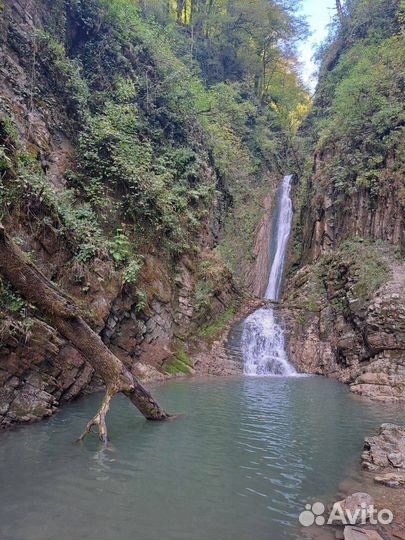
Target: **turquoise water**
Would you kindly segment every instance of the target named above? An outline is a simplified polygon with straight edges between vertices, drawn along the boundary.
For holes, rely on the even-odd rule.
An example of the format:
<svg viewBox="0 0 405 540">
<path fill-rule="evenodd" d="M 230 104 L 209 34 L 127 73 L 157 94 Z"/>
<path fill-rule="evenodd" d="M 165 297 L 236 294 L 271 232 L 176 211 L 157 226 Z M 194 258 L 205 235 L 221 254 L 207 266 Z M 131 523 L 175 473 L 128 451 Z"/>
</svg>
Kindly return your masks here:
<svg viewBox="0 0 405 540">
<path fill-rule="evenodd" d="M 272 540 L 300 538 L 297 516 L 307 502 L 332 499 L 340 483 L 359 460 L 364 437 L 385 421 L 399 420 L 405 412 L 398 407 L 361 401 L 350 394 L 345 386 L 322 377 L 303 378 L 237 378 L 170 382 L 153 389 L 159 400 L 170 412 L 185 413 L 179 419 L 160 424 L 147 423 L 123 396 L 115 399 L 108 419 L 113 448 L 102 451 L 96 438 L 89 438 L 82 446 L 74 443 L 88 419 L 94 414 L 102 396 L 96 395 L 71 405 L 48 421 L 0 434 L 0 539 L 20 540 Z"/>
</svg>

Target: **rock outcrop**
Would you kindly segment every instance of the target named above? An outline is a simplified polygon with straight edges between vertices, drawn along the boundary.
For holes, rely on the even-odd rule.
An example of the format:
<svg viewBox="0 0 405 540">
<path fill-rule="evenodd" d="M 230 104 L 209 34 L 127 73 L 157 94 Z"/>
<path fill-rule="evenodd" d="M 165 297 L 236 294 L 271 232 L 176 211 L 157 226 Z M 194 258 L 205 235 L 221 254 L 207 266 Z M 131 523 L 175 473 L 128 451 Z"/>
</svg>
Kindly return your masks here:
<svg viewBox="0 0 405 540">
<path fill-rule="evenodd" d="M 300 179 L 301 187 L 296 194 L 296 224 L 290 277 L 285 300 L 303 311 L 291 313 L 290 352 L 292 358 L 302 370 L 336 377 L 350 384 L 353 392 L 379 399 L 404 399 L 404 376 L 405 252 L 405 171 L 403 159 L 405 136 L 403 117 L 405 103 L 398 73 L 403 73 L 402 36 L 402 15 L 396 3 L 390 3 L 391 9 L 384 10 L 384 19 L 374 2 L 369 2 L 369 9 L 364 9 L 364 2 L 347 2 L 345 17 L 336 22 L 336 31 L 320 55 L 319 79 L 313 102 L 313 108 L 301 128 L 301 135 L 307 138 L 312 154 Z M 394 65 L 392 58 L 397 55 L 400 60 Z M 395 107 L 397 114 L 391 115 L 391 107 Z M 384 130 L 379 128 L 384 117 Z"/>
<path fill-rule="evenodd" d="M 0 426 L 5 427 L 16 422 L 37 420 L 42 417 L 51 415 L 61 402 L 69 401 L 80 395 L 85 388 L 97 387 L 97 380 L 93 380 L 93 370 L 80 354 L 58 336 L 55 330 L 43 322 L 37 321 L 24 336 L 24 342 L 18 335 L 21 330 L 16 327 L 10 327 L 7 336 L 3 327 L 2 346 L 0 350 Z"/>
<path fill-rule="evenodd" d="M 358 524 L 366 524 L 370 514 L 374 506 L 374 500 L 372 496 L 367 493 L 359 492 L 350 495 L 343 500 L 335 503 L 344 514 L 348 516 L 352 516 L 353 525 Z"/>
<path fill-rule="evenodd" d="M 26 197 L 3 201 L 0 188 L 0 201 L 8 206 L 2 222 L 24 251 L 30 254 L 43 272 L 77 300 L 86 312 L 88 321 L 117 356 L 137 375 L 148 380 L 191 373 L 193 368 L 184 343 L 201 326 L 215 320 L 232 307 L 239 294 L 234 285 L 231 274 L 212 252 L 217 242 L 230 198 L 208 157 L 202 175 L 217 184 L 217 195 L 209 203 L 189 254 L 171 256 L 162 250 L 159 236 L 154 233 L 144 239 L 141 255 L 143 264 L 135 283 L 126 281 L 113 256 L 102 249 L 96 257 L 77 257 L 73 248 L 73 240 L 66 229 L 75 227 L 72 223 L 63 230 L 57 210 L 67 202 L 78 185 L 68 186 L 68 179 L 76 168 L 76 151 L 83 120 L 69 75 L 76 72 L 88 81 L 93 74 L 92 67 L 87 65 L 86 48 L 97 36 L 90 27 L 83 27 L 79 17 L 62 4 L 43 0 L 4 0 L 0 6 L 0 143 L 8 149 L 6 163 L 11 176 L 15 173 L 13 159 L 25 160 L 39 171 L 20 188 Z M 0 305 L 0 428 L 16 422 L 36 420 L 50 415 L 63 403 L 100 386 L 89 364 L 45 322 L 32 306 L 26 306 L 0 279 L 0 291 L 8 297 L 8 305 Z M 128 226 L 118 213 L 110 223 L 100 218 L 102 234 L 113 240 L 117 227 Z M 131 77 L 140 59 L 127 52 L 129 56 L 121 68 L 125 78 Z M 18 143 L 9 144 L 9 136 L 3 129 L 6 118 L 11 119 Z M 31 195 L 30 185 L 40 174 L 45 186 Z M 55 195 L 56 209 L 45 203 L 43 194 L 47 189 Z M 107 214 L 117 202 L 112 198 L 108 203 Z M 110 48 L 119 52 L 121 45 L 114 41 Z M 143 50 L 142 61 L 152 63 Z M 86 240 L 80 240 L 80 249 L 86 249 Z"/>
<path fill-rule="evenodd" d="M 311 197 L 304 219 L 303 236 L 303 263 L 310 263 L 316 260 L 322 255 L 337 248 L 344 239 L 354 236 L 377 240 L 396 246 L 405 254 L 405 247 L 404 209 L 400 194 L 403 189 L 403 182 L 398 180 L 395 171 L 395 159 L 390 159 L 386 165 L 386 177 L 391 178 L 386 189 L 377 196 L 371 193 L 370 189 L 357 187 L 351 195 L 345 195 L 338 191 L 332 184 L 327 182 L 329 164 L 333 156 L 325 154 L 316 154 L 314 162 L 314 167 L 309 188 L 310 191 L 318 192 L 316 197 Z"/>
<path fill-rule="evenodd" d="M 378 434 L 374 436 L 366 437 L 364 444 L 364 450 L 362 456 L 362 468 L 373 473 L 379 472 L 374 478 L 375 482 L 391 487 L 402 487 L 405 483 L 405 428 L 392 424 L 383 424 L 380 428 Z"/>
<path fill-rule="evenodd" d="M 339 257 L 335 260 L 329 259 L 327 266 L 328 272 L 318 282 L 316 276 L 320 268 L 314 265 L 303 267 L 290 282 L 286 295 L 287 303 L 296 304 L 291 308 L 280 309 L 280 313 L 287 328 L 289 356 L 300 371 L 330 376 L 349 384 L 353 393 L 380 400 L 401 400 L 405 398 L 405 266 L 394 259 L 388 258 L 382 285 L 375 290 L 364 293 L 358 275 L 352 265 L 353 258 L 343 262 Z M 334 264 L 336 272 L 330 272 Z"/>
<path fill-rule="evenodd" d="M 263 216 L 254 235 L 255 239 L 253 253 L 254 258 L 253 262 L 246 260 L 244 262 L 243 278 L 245 287 L 254 295 L 259 298 L 263 298 L 268 284 L 268 279 L 270 271 L 270 260 L 271 234 L 273 221 L 272 217 L 274 212 L 277 190 L 277 185 L 279 180 L 277 177 L 269 176 L 268 186 L 269 190 L 263 201 Z"/>
<path fill-rule="evenodd" d="M 405 499 L 405 493 L 403 488 L 405 481 L 405 469 L 404 465 L 405 455 L 405 427 L 393 424 L 383 424 L 376 434 L 365 438 L 362 456 L 362 474 L 354 481 L 367 486 L 368 493 L 373 497 L 375 510 L 386 512 L 385 508 L 391 513 L 392 519 L 384 523 L 380 522 L 368 525 L 362 532 L 364 538 L 377 538 L 379 533 L 381 538 L 394 538 L 403 539 L 405 535 L 404 509 Z M 359 532 L 356 532 L 358 538 L 362 537 Z"/>
</svg>

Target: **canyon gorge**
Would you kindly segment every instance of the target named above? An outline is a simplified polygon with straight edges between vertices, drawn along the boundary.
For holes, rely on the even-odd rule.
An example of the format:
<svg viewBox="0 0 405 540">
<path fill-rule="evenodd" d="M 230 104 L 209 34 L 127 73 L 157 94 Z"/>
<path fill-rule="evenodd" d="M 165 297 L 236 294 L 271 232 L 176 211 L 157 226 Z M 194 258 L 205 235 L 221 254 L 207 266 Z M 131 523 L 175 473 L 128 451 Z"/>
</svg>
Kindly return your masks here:
<svg viewBox="0 0 405 540">
<path fill-rule="evenodd" d="M 280 539 L 303 538 L 295 515 L 309 498 L 343 496 L 363 487 L 395 511 L 403 504 L 404 458 L 403 416 L 405 397 L 405 8 L 404 0 L 349 0 L 335 3 L 328 36 L 317 51 L 318 81 L 313 96 L 301 78 L 298 47 L 310 34 L 300 1 L 270 1 L 0 0 L 0 438 L 5 490 L 2 500 L 9 516 L 0 531 L 9 540 L 46 540 L 61 530 L 70 538 L 120 538 L 135 532 L 128 520 L 128 507 L 137 508 L 138 540 L 246 538 L 255 527 L 258 540 L 268 538 L 269 520 Z M 106 449 L 97 451 L 99 441 L 90 436 L 82 445 L 70 445 L 100 405 L 102 391 L 106 397 L 86 431 L 97 425 Z M 16 482 L 27 520 L 20 522 L 12 491 L 18 455 L 24 456 Z M 148 420 L 171 420 L 146 424 L 121 395 L 114 399 L 107 422 L 114 446 L 110 446 L 105 419 L 114 395 L 124 394 Z M 403 539 L 403 520 L 397 519 L 392 527 L 377 531 Z M 67 522 L 62 515 L 66 496 L 79 519 Z M 52 519 L 40 508 L 35 485 L 42 488 Z M 108 519 L 111 493 L 120 493 L 111 523 Z M 65 493 L 58 485 L 52 498 L 52 476 L 69 486 Z M 67 470 L 84 482 L 72 487 Z M 100 508 L 87 492 L 100 492 Z M 363 439 L 362 478 L 357 475 Z M 162 512 L 155 519 L 156 492 Z"/>
<path fill-rule="evenodd" d="M 225 346 L 231 328 L 264 293 L 271 264 L 269 238 L 280 174 L 261 172 L 259 189 L 246 176 L 244 189 L 256 190 L 252 209 L 261 219 L 239 231 L 246 245 L 231 244 L 229 231 L 246 203 L 246 193 L 233 193 L 230 174 L 244 174 L 244 170 L 221 170 L 202 130 L 199 135 L 192 116 L 177 127 L 183 134 L 173 134 L 171 125 L 159 128 L 174 153 L 190 153 L 178 158 L 193 168 L 197 193 L 191 195 L 201 224 L 193 230 L 185 224 L 147 223 L 146 211 L 135 233 L 127 210 L 121 208 L 126 189 L 113 182 L 103 186 L 103 169 L 125 157 L 113 154 L 112 133 L 100 134 L 99 147 L 108 154 L 99 157 L 91 133 L 92 128 L 101 130 L 110 113 L 118 122 L 109 129 L 125 131 L 125 122 L 133 121 L 127 104 L 136 99 L 134 88 L 117 88 L 112 102 L 106 102 L 104 87 L 109 78 L 107 61 L 118 62 L 125 57 L 120 84 L 125 87 L 124 77 L 137 79 L 142 70 L 152 72 L 154 61 L 146 37 L 134 36 L 140 53 L 129 50 L 111 34 L 115 23 L 97 2 L 86 10 L 80 3 L 65 7 L 32 1 L 28 4 L 16 2 L 2 5 L 2 31 L 1 134 L 3 147 L 3 222 L 21 248 L 32 256 L 40 269 L 85 307 L 90 324 L 116 356 L 133 372 L 146 381 L 205 371 L 200 358 L 208 355 L 215 337 L 211 372 L 241 372 L 240 357 Z M 405 275 L 402 254 L 405 250 L 402 164 L 403 133 L 402 118 L 400 114 L 385 129 L 380 147 L 392 135 L 396 137 L 371 171 L 361 173 L 380 176 L 380 187 L 363 185 L 355 171 L 348 171 L 354 189 L 338 184 L 333 171 L 345 169 L 339 146 L 353 134 L 348 129 L 335 144 L 336 133 L 326 131 L 305 171 L 295 171 L 292 193 L 295 215 L 282 303 L 274 308 L 286 329 L 288 356 L 299 371 L 330 376 L 350 384 L 353 392 L 379 399 L 400 399 L 404 397 L 405 312 L 404 297 Z M 102 382 L 83 356 L 3 282 L 0 412 L 2 426 L 51 415 L 61 404 L 100 387 Z M 325 122 L 340 113 L 334 103 L 345 96 L 327 96 L 326 88 L 357 48 L 369 38 L 362 36 L 349 45 L 343 43 L 344 26 L 326 51 L 313 108 L 296 137 L 307 140 L 316 137 L 316 123 L 321 116 Z M 168 243 L 177 244 L 175 228 L 183 226 L 194 247 L 177 254 L 175 249 L 160 249 L 161 229 Z M 140 102 L 139 115 L 152 124 L 162 122 L 160 108 L 151 101 L 162 98 L 151 92 L 146 105 Z M 394 33 L 400 7 L 387 15 L 386 35 L 376 47 L 401 38 Z M 88 53 L 96 47 L 105 47 L 109 46 L 96 67 Z M 392 84 L 386 101 L 399 107 L 394 88 Z M 391 74 L 399 86 L 402 73 Z M 372 159 L 360 145 L 364 161 Z M 136 243 L 139 254 L 132 255 L 132 242 Z M 252 254 L 238 252 L 248 244 Z M 86 88 L 93 86 L 94 104 Z M 165 76 L 156 68 L 154 78 Z M 86 185 L 87 174 L 96 179 Z M 285 165 L 294 168 L 287 155 Z M 365 124 L 365 131 L 378 128 Z"/>
</svg>

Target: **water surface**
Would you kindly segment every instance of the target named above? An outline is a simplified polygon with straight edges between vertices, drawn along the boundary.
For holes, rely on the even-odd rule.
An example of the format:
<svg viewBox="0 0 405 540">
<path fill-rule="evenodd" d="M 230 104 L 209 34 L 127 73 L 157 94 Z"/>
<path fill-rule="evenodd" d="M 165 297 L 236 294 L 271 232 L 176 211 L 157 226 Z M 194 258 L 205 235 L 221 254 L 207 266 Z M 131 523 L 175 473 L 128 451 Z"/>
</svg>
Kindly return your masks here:
<svg viewBox="0 0 405 540">
<path fill-rule="evenodd" d="M 305 503 L 334 497 L 338 485 L 360 457 L 363 438 L 384 421 L 398 420 L 404 413 L 399 407 L 368 403 L 351 396 L 346 387 L 333 381 L 315 377 L 302 378 L 245 378 L 169 382 L 153 389 L 162 405 L 170 411 L 186 413 L 183 418 L 160 424 L 146 423 L 124 396 L 115 399 L 108 419 L 114 450 L 102 451 L 95 436 L 81 445 L 72 442 L 99 405 L 101 396 L 96 395 L 67 407 L 48 421 L 0 434 L 0 539 L 6 540 L 273 540 L 300 538 L 297 517 Z"/>
</svg>

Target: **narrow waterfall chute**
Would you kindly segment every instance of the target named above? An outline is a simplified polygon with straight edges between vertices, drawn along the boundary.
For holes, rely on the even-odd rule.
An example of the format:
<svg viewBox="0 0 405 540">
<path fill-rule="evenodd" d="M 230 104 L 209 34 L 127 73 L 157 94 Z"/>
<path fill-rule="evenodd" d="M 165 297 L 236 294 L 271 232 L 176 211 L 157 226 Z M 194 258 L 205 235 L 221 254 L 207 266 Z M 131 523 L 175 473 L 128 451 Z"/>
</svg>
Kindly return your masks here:
<svg viewBox="0 0 405 540">
<path fill-rule="evenodd" d="M 273 224 L 273 228 L 272 232 L 273 238 L 273 258 L 265 298 L 271 300 L 278 301 L 281 295 L 282 283 L 284 271 L 285 261 L 292 225 L 293 211 L 292 201 L 290 195 L 291 190 L 292 176 L 286 176 L 279 190 L 276 213 L 276 218 Z"/>
<path fill-rule="evenodd" d="M 244 361 L 244 374 L 252 376 L 292 376 L 297 375 L 295 368 L 289 363 L 285 345 L 284 330 L 277 321 L 273 308 L 268 307 L 256 311 L 245 320 L 242 337 L 242 346 Z M 272 246 L 271 253 L 272 261 L 267 289 L 265 299 L 276 301 L 280 300 L 287 249 L 292 226 L 293 208 L 290 194 L 291 190 L 292 176 L 285 176 L 277 194 L 277 203 L 272 230 Z"/>
</svg>

